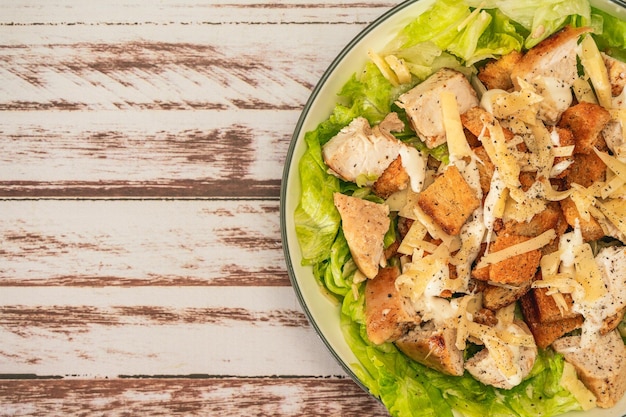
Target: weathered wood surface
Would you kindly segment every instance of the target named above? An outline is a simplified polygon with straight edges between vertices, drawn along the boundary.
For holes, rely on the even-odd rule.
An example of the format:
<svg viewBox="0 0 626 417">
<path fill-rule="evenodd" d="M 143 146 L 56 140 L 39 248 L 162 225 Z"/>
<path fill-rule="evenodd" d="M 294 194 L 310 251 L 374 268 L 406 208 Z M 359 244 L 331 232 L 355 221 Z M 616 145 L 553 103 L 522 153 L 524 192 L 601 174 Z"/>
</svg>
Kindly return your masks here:
<svg viewBox="0 0 626 417">
<path fill-rule="evenodd" d="M 0 416 L 99 415 L 219 415 L 314 416 L 385 415 L 384 408 L 348 378 L 307 322 L 289 282 L 282 252 L 278 216 L 280 180 L 289 142 L 301 110 L 315 84 L 336 55 L 365 26 L 399 2 L 334 0 L 271 2 L 251 0 L 214 1 L 170 0 L 155 2 L 128 0 L 85 2 L 77 0 L 0 1 Z"/>
</svg>

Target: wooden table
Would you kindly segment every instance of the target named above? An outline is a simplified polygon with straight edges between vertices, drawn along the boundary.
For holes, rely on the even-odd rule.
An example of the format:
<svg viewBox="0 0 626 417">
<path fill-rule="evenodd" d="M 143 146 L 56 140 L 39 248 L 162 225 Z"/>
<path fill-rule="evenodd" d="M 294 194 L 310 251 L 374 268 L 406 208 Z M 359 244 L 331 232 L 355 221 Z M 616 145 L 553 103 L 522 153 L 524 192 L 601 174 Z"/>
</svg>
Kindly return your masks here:
<svg viewBox="0 0 626 417">
<path fill-rule="evenodd" d="M 290 285 L 283 256 L 279 226 L 279 189 L 286 152 L 299 114 L 314 85 L 343 46 L 371 21 L 398 3 L 362 0 L 265 2 L 257 0 L 171 0 L 155 1 L 133 0 L 5 0 L 0 7 L 0 415 L 210 415 L 221 416 L 386 415 L 384 409 L 346 376 L 307 322 Z"/>
</svg>

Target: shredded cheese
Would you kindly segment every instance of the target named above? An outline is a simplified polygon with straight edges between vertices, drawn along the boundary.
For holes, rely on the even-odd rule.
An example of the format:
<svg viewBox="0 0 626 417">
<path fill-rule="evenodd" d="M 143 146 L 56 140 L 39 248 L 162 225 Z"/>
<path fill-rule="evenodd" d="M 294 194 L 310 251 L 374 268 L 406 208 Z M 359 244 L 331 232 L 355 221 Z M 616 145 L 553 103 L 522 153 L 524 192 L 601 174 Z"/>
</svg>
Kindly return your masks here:
<svg viewBox="0 0 626 417">
<path fill-rule="evenodd" d="M 580 47 L 580 56 L 581 62 L 595 90 L 599 104 L 607 109 L 612 108 L 612 100 L 611 87 L 606 66 L 599 50 L 595 42 L 591 36 L 585 36 L 582 41 Z"/>
<path fill-rule="evenodd" d="M 468 143 L 464 133 L 457 102 L 455 95 L 451 91 L 443 90 L 440 95 L 440 99 L 443 122 L 446 133 L 446 138 L 449 152 L 450 164 L 467 157 L 471 157 L 473 153 Z"/>
<path fill-rule="evenodd" d="M 486 266 L 497 263 L 512 257 L 535 250 L 539 249 L 547 245 L 556 237 L 556 233 L 554 229 L 549 229 L 549 230 L 536 237 L 530 239 L 526 241 L 519 243 L 496 252 L 492 252 L 483 256 L 476 266 L 476 270 Z"/>
<path fill-rule="evenodd" d="M 580 103 L 585 102 L 594 104 L 598 104 L 597 100 L 592 88 L 587 79 L 581 78 L 577 78 L 574 82 L 573 86 L 573 90 L 577 100 Z"/>
<path fill-rule="evenodd" d="M 576 273 L 575 278 L 581 285 L 584 291 L 585 296 L 584 297 L 585 301 L 591 303 L 595 301 L 606 294 L 607 292 L 601 273 L 595 261 L 591 248 L 589 244 L 586 244 L 575 247 L 574 262 Z"/>
<path fill-rule="evenodd" d="M 411 82 L 412 78 L 411 73 L 409 69 L 404 60 L 398 58 L 394 55 L 387 55 L 384 59 L 391 69 L 395 74 L 399 83 L 404 84 Z"/>
<path fill-rule="evenodd" d="M 422 223 L 418 221 L 414 221 L 411 226 L 398 248 L 398 252 L 402 254 L 408 255 L 412 254 L 414 249 L 418 248 L 427 249 L 420 245 L 427 233 L 427 229 Z M 434 250 L 430 250 L 429 252 L 434 252 Z M 431 245 L 436 248 L 432 243 Z"/>
<path fill-rule="evenodd" d="M 389 64 L 379 55 L 373 51 L 368 51 L 368 56 L 380 71 L 385 78 L 394 86 L 399 86 L 400 82 L 397 76 L 394 71 L 390 68 Z"/>
<path fill-rule="evenodd" d="M 578 378 L 574 366 L 565 361 L 562 375 L 560 381 L 561 386 L 569 391 L 579 403 L 584 411 L 586 411 L 596 407 L 596 396 L 589 390 L 586 387 Z"/>
<path fill-rule="evenodd" d="M 596 154 L 607 166 L 612 171 L 618 176 L 626 182 L 626 163 L 622 162 L 614 157 L 609 155 L 594 148 L 594 151 Z"/>
</svg>

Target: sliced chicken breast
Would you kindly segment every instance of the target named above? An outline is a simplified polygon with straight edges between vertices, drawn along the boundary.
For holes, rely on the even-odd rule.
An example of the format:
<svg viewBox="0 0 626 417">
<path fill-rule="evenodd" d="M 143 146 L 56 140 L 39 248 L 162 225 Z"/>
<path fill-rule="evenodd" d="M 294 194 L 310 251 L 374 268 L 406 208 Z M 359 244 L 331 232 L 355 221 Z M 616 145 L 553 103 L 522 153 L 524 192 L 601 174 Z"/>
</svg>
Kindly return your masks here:
<svg viewBox="0 0 626 417">
<path fill-rule="evenodd" d="M 322 153 L 324 161 L 337 176 L 347 181 L 356 182 L 359 177 L 367 180 L 365 185 L 371 185 L 400 154 L 405 145 L 391 135 L 383 128 L 379 127 L 372 129 L 368 121 L 362 117 L 357 117 L 349 125 L 342 129 L 339 133 L 323 146 Z M 392 128 L 400 127 L 390 121 L 380 123 Z M 397 120 L 397 115 L 393 114 Z"/>
<path fill-rule="evenodd" d="M 591 28 L 573 28 L 568 26 L 540 43 L 528 51 L 517 64 L 510 75 L 516 90 L 520 90 L 520 80 L 532 84 L 544 98 L 540 108 L 540 115 L 545 121 L 553 124 L 557 122 L 561 113 L 571 105 L 573 99 L 570 89 L 577 77 L 577 43 L 580 36 L 591 31 Z"/>
<path fill-rule="evenodd" d="M 396 346 L 409 357 L 417 362 L 446 374 L 451 375 L 460 376 L 464 374 L 463 361 L 463 352 L 458 349 L 455 344 L 456 340 L 456 329 L 447 326 L 439 327 L 435 326 L 434 321 L 429 321 L 419 328 L 416 328 L 396 341 Z"/>
<path fill-rule="evenodd" d="M 622 397 L 626 389 L 626 348 L 619 333 L 615 330 L 603 336 L 594 344 L 586 348 L 580 348 L 580 336 L 570 336 L 559 339 L 552 344 L 554 350 L 564 355 L 566 361 L 573 365 L 576 369 L 578 377 L 583 383 L 597 398 L 597 405 L 602 408 L 609 408 L 615 405 Z"/>
<path fill-rule="evenodd" d="M 530 347 L 521 346 L 523 347 L 512 347 L 518 351 L 516 367 L 518 368 L 518 373 L 514 378 L 510 379 L 506 378 L 499 370 L 493 357 L 486 348 L 483 349 L 465 362 L 465 369 L 476 379 L 484 384 L 503 389 L 510 389 L 518 385 L 531 371 L 536 359 L 537 353 L 538 352 L 536 346 Z M 528 327 L 521 320 L 514 323 L 525 333 L 530 334 Z"/>
<path fill-rule="evenodd" d="M 384 250 L 384 237 L 390 227 L 389 206 L 375 203 L 369 201 L 335 192 L 334 197 L 334 203 L 340 214 L 342 221 L 342 228 L 354 261 L 361 272 L 368 278 L 374 278 L 378 273 L 379 265 L 385 263 Z"/>
<path fill-rule="evenodd" d="M 479 104 L 476 93 L 465 76 L 461 73 L 453 69 L 443 68 L 415 87 L 399 97 L 397 103 L 399 107 L 405 109 L 413 127 L 419 136 L 429 148 L 433 148 L 446 142 L 446 135 L 442 117 L 442 110 L 440 102 L 441 91 L 452 91 L 455 95 L 460 115 Z"/>
<path fill-rule="evenodd" d="M 372 343 L 377 344 L 394 341 L 419 324 L 420 318 L 412 307 L 410 301 L 400 295 L 395 286 L 395 280 L 400 274 L 399 268 L 395 267 L 382 268 L 376 277 L 367 281 L 365 289 L 365 311 L 367 336 Z"/>
</svg>

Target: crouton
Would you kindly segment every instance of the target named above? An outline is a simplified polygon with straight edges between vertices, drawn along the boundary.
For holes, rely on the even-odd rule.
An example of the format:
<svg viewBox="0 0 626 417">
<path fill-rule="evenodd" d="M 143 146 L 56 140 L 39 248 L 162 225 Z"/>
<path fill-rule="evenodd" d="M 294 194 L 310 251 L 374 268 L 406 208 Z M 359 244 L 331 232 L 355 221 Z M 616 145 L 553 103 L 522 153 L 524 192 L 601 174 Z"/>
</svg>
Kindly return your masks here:
<svg viewBox="0 0 626 417">
<path fill-rule="evenodd" d="M 559 138 L 559 146 L 562 147 L 575 145 L 574 137 L 572 132 L 568 129 L 556 126 L 555 125 L 553 132 L 556 132 Z M 564 163 L 568 161 L 573 162 L 574 158 L 573 156 L 568 156 L 564 157 L 555 157 L 553 164 L 555 166 L 560 163 Z M 566 176 L 568 171 L 569 167 L 558 173 L 550 178 L 560 179 Z"/>
<path fill-rule="evenodd" d="M 384 254 L 384 237 L 390 227 L 389 206 L 375 203 L 358 198 L 344 195 L 340 193 L 334 193 L 334 203 L 340 214 L 342 221 L 342 228 L 354 261 L 361 272 L 368 278 L 373 278 L 377 275 L 380 263 L 385 261 Z"/>
<path fill-rule="evenodd" d="M 596 219 L 591 215 L 588 220 L 582 219 L 573 200 L 569 197 L 559 202 L 567 223 L 574 228 L 577 220 L 579 223 L 582 235 L 585 242 L 594 241 L 602 238 L 605 234 L 601 226 Z"/>
<path fill-rule="evenodd" d="M 473 107 L 468 109 L 465 113 L 461 114 L 461 121 L 465 129 L 466 129 L 474 135 L 480 137 L 484 127 L 481 117 L 483 115 L 493 118 L 487 111 L 480 107 Z M 514 133 L 507 128 L 503 127 L 504 136 L 507 141 L 513 139 Z M 487 130 L 485 134 L 489 134 Z"/>
<path fill-rule="evenodd" d="M 581 327 L 584 319 L 580 316 L 562 319 L 544 323 L 538 320 L 538 316 L 537 307 L 534 301 L 534 297 L 529 292 L 520 298 L 520 305 L 523 316 L 533 335 L 537 346 L 544 349 L 549 346 L 560 337 L 576 329 Z"/>
<path fill-rule="evenodd" d="M 511 90 L 514 86 L 511 78 L 511 74 L 514 68 L 519 62 L 523 55 L 517 51 L 512 51 L 512 52 L 501 57 L 500 59 L 490 62 L 479 70 L 478 77 L 487 89 L 494 89 Z"/>
<path fill-rule="evenodd" d="M 468 184 L 454 165 L 450 165 L 435 181 L 422 192 L 418 195 L 418 204 L 423 211 L 428 215 L 447 233 L 451 235 L 458 235 L 462 227 L 475 209 L 479 207 L 480 201 L 473 190 Z"/>
<path fill-rule="evenodd" d="M 392 194 L 398 191 L 404 190 L 408 186 L 409 180 L 409 176 L 402 164 L 402 157 L 399 155 L 384 171 L 372 186 L 372 190 L 375 194 L 384 199 L 388 198 Z"/>
<path fill-rule="evenodd" d="M 401 296 L 395 286 L 395 280 L 401 274 L 397 267 L 381 268 L 375 278 L 367 281 L 365 289 L 365 308 L 366 332 L 369 340 L 375 344 L 380 344 L 397 339 L 419 323 L 420 318 L 410 304 L 409 300 Z"/>
<path fill-rule="evenodd" d="M 495 166 L 490 159 L 484 147 L 480 146 L 473 150 L 475 154 L 481 161 L 477 164 L 480 184 L 483 196 L 486 196 L 490 190 L 491 182 L 493 174 L 495 171 Z"/>
<path fill-rule="evenodd" d="M 515 302 L 529 291 L 531 287 L 532 281 L 527 281 L 518 286 L 498 286 L 487 284 L 483 291 L 483 306 L 488 309 L 495 311 L 499 309 L 507 306 Z"/>
<path fill-rule="evenodd" d="M 593 152 L 589 154 L 579 154 L 575 156 L 574 161 L 570 167 L 564 179 L 565 179 L 568 188 L 574 183 L 578 184 L 584 187 L 588 187 L 597 181 L 604 181 L 606 177 L 606 166 L 602 160 Z"/>
<path fill-rule="evenodd" d="M 420 328 L 416 328 L 395 342 L 396 346 L 409 357 L 417 362 L 446 374 L 451 375 L 460 376 L 464 374 L 463 361 L 463 352 L 456 348 L 456 329 L 449 327 L 436 327 L 431 320 Z"/>
<path fill-rule="evenodd" d="M 550 202 L 547 205 L 545 210 L 533 216 L 531 220 L 527 222 L 520 222 L 512 220 L 509 220 L 504 223 L 501 233 L 505 234 L 525 236 L 526 237 L 535 237 L 551 229 L 555 229 L 562 214 L 559 204 L 556 202 Z"/>
<path fill-rule="evenodd" d="M 535 288 L 530 291 L 529 295 L 533 297 L 534 303 L 537 313 L 537 319 L 542 323 L 547 323 L 557 321 L 566 318 L 572 318 L 580 315 L 572 310 L 573 304 L 573 300 L 570 294 L 562 294 L 568 308 L 562 312 L 557 305 L 553 296 L 547 294 L 548 289 L 544 288 Z"/>
<path fill-rule="evenodd" d="M 440 94 L 444 91 L 449 91 L 455 94 L 459 114 L 465 113 L 471 107 L 478 106 L 479 102 L 476 93 L 465 76 L 460 72 L 447 68 L 442 68 L 423 82 L 400 96 L 395 104 L 405 110 L 413 128 L 426 145 L 431 149 L 446 142 L 446 132 L 443 122 L 442 109 L 440 101 Z"/>
<path fill-rule="evenodd" d="M 496 283 L 517 286 L 521 285 L 532 280 L 538 270 L 541 254 L 541 250 L 535 250 L 510 257 L 502 261 L 489 266 L 489 281 Z M 491 247 L 491 252 L 495 252 L 523 242 L 529 240 L 529 237 L 517 235 L 502 234 L 497 236 L 495 241 Z"/>
<path fill-rule="evenodd" d="M 564 356 L 565 360 L 575 367 L 578 378 L 596 396 L 598 408 L 612 408 L 622 397 L 626 390 L 626 347 L 617 331 L 612 331 L 600 337 L 598 342 L 584 348 L 580 347 L 581 336 L 575 336 L 565 337 L 554 342 L 553 348 Z"/>
<path fill-rule="evenodd" d="M 559 127 L 568 129 L 572 132 L 575 143 L 574 153 L 579 154 L 588 154 L 593 153 L 593 149 L 600 137 L 603 129 L 611 119 L 610 113 L 600 105 L 592 103 L 583 102 L 568 108 L 562 115 L 558 125 Z"/>
</svg>

